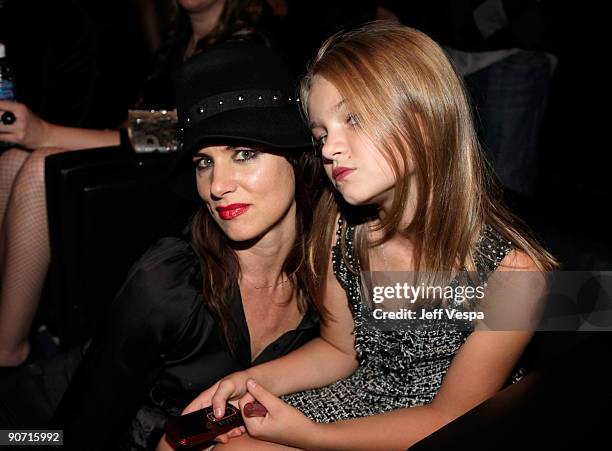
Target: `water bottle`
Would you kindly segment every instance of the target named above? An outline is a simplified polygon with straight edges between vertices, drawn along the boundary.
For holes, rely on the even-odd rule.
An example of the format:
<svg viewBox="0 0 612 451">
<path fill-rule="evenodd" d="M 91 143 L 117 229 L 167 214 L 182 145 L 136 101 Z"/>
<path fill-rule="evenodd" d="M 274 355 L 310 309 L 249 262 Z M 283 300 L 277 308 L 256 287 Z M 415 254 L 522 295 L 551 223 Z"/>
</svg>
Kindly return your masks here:
<svg viewBox="0 0 612 451">
<path fill-rule="evenodd" d="M 14 83 L 10 67 L 6 57 L 6 52 L 4 44 L 0 43 L 0 100 L 15 100 L 15 94 Z"/>
<path fill-rule="evenodd" d="M 4 44 L 0 43 L 0 100 L 7 100 L 11 101 L 15 100 L 15 94 L 14 83 L 10 67 L 8 63 Z M 0 111 L 1 116 L 0 116 L 2 124 L 10 124 L 15 121 L 15 117 L 13 113 L 8 111 L 4 112 Z M 13 144 L 2 139 L 0 135 L 0 152 L 13 145 Z"/>
</svg>

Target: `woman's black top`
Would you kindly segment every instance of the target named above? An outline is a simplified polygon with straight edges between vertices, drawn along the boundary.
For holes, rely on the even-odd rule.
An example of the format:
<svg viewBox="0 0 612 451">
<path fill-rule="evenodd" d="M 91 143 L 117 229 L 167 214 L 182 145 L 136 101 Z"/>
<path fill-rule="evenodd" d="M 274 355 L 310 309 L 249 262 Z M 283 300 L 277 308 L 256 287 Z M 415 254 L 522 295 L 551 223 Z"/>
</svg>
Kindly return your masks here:
<svg viewBox="0 0 612 451">
<path fill-rule="evenodd" d="M 64 444 L 73 449 L 115 449 L 117 441 L 128 429 L 136 414 L 143 405 L 152 405 L 168 413 L 177 413 L 198 394 L 228 374 L 284 355 L 318 335 L 318 317 L 312 310 L 306 314 L 297 329 L 287 332 L 265 348 L 252 363 L 249 333 L 237 283 L 227 295 L 232 318 L 231 328 L 235 341 L 235 355 L 230 352 L 219 326 L 205 305 L 202 293 L 202 280 L 200 260 L 189 242 L 179 238 L 164 238 L 146 253 L 132 268 L 112 307 L 109 318 L 87 352 L 59 407 L 54 423 L 65 430 Z"/>
</svg>

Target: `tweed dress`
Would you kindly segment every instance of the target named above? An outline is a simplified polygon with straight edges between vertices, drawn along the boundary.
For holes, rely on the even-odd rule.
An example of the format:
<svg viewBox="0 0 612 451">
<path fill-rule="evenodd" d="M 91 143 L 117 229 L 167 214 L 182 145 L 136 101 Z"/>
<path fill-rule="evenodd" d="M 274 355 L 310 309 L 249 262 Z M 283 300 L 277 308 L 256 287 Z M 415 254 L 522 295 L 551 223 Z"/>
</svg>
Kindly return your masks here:
<svg viewBox="0 0 612 451">
<path fill-rule="evenodd" d="M 340 243 L 343 221 L 342 217 L 338 223 L 337 240 L 332 250 L 333 271 L 346 292 L 354 323 L 355 348 L 359 364 L 355 374 L 327 386 L 283 396 L 282 399 L 302 412 L 311 419 L 318 422 L 329 422 L 372 415 L 400 408 L 424 405 L 430 403 L 438 391 L 454 356 L 471 332 L 464 330 L 441 328 L 384 331 L 364 319 L 365 307 L 361 300 L 359 276 L 350 271 L 343 258 Z M 488 225 L 476 245 L 476 265 L 481 278 L 485 280 L 512 248 L 511 244 Z M 345 237 L 349 264 L 354 268 L 360 268 L 353 245 L 354 227 L 347 225 Z M 513 377 L 517 381 L 521 376 L 520 371 Z"/>
</svg>

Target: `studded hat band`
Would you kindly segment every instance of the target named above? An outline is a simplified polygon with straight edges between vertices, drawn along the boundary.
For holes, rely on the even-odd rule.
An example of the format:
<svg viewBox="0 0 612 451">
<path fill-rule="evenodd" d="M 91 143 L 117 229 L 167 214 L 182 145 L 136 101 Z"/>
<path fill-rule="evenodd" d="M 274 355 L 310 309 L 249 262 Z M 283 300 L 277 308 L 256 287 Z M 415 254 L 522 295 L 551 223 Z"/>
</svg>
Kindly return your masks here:
<svg viewBox="0 0 612 451">
<path fill-rule="evenodd" d="M 190 108 L 187 114 L 182 120 L 182 127 L 186 128 L 200 121 L 224 112 L 238 109 L 263 107 L 261 108 L 280 107 L 292 103 L 299 103 L 300 99 L 287 96 L 280 91 L 274 90 L 242 90 L 223 93 L 206 98 L 198 102 Z"/>
</svg>

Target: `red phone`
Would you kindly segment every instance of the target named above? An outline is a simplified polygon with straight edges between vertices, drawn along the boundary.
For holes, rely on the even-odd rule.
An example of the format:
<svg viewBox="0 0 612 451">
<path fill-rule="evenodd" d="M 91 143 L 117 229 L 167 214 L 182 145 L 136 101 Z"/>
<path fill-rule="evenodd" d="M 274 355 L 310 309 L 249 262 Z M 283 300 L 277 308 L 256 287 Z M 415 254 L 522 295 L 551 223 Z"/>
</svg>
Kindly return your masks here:
<svg viewBox="0 0 612 451">
<path fill-rule="evenodd" d="M 214 415 L 212 406 L 182 416 L 169 418 L 166 422 L 164 426 L 165 431 L 170 441 L 179 449 L 185 449 L 204 444 L 207 442 L 213 442 L 214 438 L 237 427 L 244 425 L 243 419 L 239 409 L 227 403 L 224 417 L 217 419 Z M 249 417 L 258 416 L 264 416 L 267 412 L 264 406 L 258 403 L 248 403 L 244 406 L 245 416 Z"/>
<path fill-rule="evenodd" d="M 240 411 L 229 403 L 226 407 L 225 414 L 222 418 L 217 419 L 214 415 L 212 406 L 181 416 L 168 419 L 165 424 L 164 429 L 169 439 L 180 449 L 189 448 L 209 442 L 213 441 L 214 438 L 234 428 L 244 424 Z"/>
</svg>

